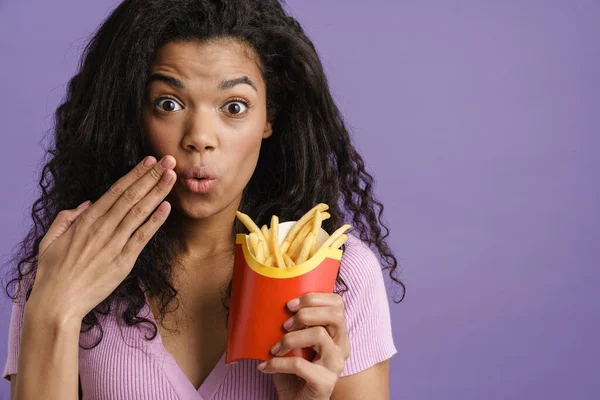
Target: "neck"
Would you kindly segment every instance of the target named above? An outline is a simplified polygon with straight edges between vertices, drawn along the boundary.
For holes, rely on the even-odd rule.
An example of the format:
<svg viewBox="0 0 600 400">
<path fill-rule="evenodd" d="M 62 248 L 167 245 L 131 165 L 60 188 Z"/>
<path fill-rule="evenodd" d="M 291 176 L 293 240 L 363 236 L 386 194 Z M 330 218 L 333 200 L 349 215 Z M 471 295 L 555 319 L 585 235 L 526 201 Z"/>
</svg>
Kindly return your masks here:
<svg viewBox="0 0 600 400">
<path fill-rule="evenodd" d="M 198 266 L 234 255 L 235 249 L 235 234 L 233 230 L 236 217 L 236 213 L 240 204 L 240 198 L 236 198 L 233 202 L 220 211 L 204 218 L 200 217 L 195 217 L 179 212 L 176 217 L 177 233 L 176 232 L 177 250 L 178 258 L 182 260 L 188 260 Z"/>
</svg>

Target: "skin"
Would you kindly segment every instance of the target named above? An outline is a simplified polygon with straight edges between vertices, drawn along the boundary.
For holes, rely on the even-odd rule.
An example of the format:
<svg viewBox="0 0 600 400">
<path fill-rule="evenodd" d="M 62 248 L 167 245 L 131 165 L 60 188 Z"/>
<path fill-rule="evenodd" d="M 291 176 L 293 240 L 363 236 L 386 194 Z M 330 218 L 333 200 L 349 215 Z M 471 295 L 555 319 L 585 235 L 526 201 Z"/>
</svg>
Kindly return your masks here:
<svg viewBox="0 0 600 400">
<path fill-rule="evenodd" d="M 159 50 L 151 72 L 175 78 L 184 84 L 186 88 L 177 88 L 157 79 L 150 84 L 147 91 L 148 100 L 144 115 L 144 126 L 151 153 L 158 159 L 166 155 L 172 155 L 178 162 L 174 170 L 179 176 L 183 170 L 193 166 L 210 166 L 220 178 L 209 194 L 196 194 L 189 191 L 178 180 L 167 198 L 182 217 L 180 238 L 183 255 L 194 260 L 206 259 L 217 253 L 230 250 L 234 239 L 231 234 L 231 228 L 241 200 L 242 191 L 249 181 L 257 164 L 262 141 L 272 135 L 271 123 L 267 121 L 266 104 L 266 87 L 254 56 L 243 46 L 227 39 L 218 42 L 205 44 L 193 43 L 168 43 Z M 238 78 L 248 76 L 255 86 L 241 82 L 227 90 L 216 89 L 222 81 Z"/>
<path fill-rule="evenodd" d="M 140 199 L 108 193 L 92 205 L 82 210 L 66 210 L 47 233 L 47 246 L 56 242 L 46 256 L 48 265 L 65 265 L 65 269 L 75 267 L 57 258 L 68 253 L 59 248 L 88 238 L 87 248 L 97 248 L 98 237 L 86 233 L 95 226 L 116 226 L 139 200 L 145 210 L 156 207 L 164 194 L 180 222 L 180 235 L 177 239 L 180 265 L 174 276 L 174 286 L 179 290 L 180 308 L 167 314 L 176 324 L 181 333 L 174 336 L 157 324 L 165 349 L 171 353 L 192 384 L 198 389 L 225 351 L 226 331 L 220 291 L 231 275 L 235 242 L 232 229 L 243 191 L 255 170 L 262 142 L 272 135 L 272 125 L 267 119 L 265 85 L 255 51 L 229 38 L 205 43 L 176 42 L 166 44 L 158 51 L 151 72 L 176 79 L 183 88 L 158 78 L 149 83 L 143 120 L 149 153 L 159 162 L 145 169 L 141 165 L 116 183 L 124 190 L 130 187 L 146 198 Z M 300 298 L 296 306 L 288 302 L 288 308 L 296 314 L 289 320 L 292 325 L 282 341 L 274 346 L 275 357 L 259 366 L 260 372 L 272 374 L 280 399 L 343 399 L 388 399 L 388 361 L 351 376 L 338 378 L 351 351 L 349 343 L 342 299 L 337 294 L 310 293 Z M 210 166 L 219 177 L 209 194 L 191 193 L 178 179 L 167 184 L 158 178 L 179 175 L 190 166 Z M 54 293 L 66 293 L 72 285 L 74 293 L 84 293 L 90 285 L 81 274 L 64 272 L 64 276 L 76 276 L 82 282 L 75 285 L 71 282 L 63 288 L 35 279 L 41 299 Z M 76 379 L 76 347 L 71 346 L 72 356 L 63 358 L 64 381 Z M 282 357 L 296 347 L 314 347 L 318 356 L 311 362 L 295 357 Z M 39 322 L 40 316 L 49 314 L 42 300 L 30 302 L 27 321 Z M 70 332 L 77 333 L 81 319 L 94 304 L 73 312 L 73 322 L 57 324 Z M 123 249 L 129 269 L 142 248 L 141 241 Z M 129 228 L 120 235 L 123 244 L 146 216 L 138 213 L 135 218 L 129 217 Z M 166 218 L 168 210 L 150 224 L 142 226 L 148 238 L 158 229 L 160 218 Z M 248 77 L 224 90 L 218 89 L 222 81 Z M 159 302 L 150 298 L 153 315 L 158 315 Z M 29 341 L 47 347 L 33 332 Z M 57 376 L 48 374 L 47 386 L 60 391 L 60 386 L 53 386 L 50 379 Z M 13 397 L 17 386 L 16 374 L 11 379 Z M 56 357 L 59 346 L 53 346 L 48 358 Z M 38 363 L 19 363 L 21 369 L 25 365 L 44 365 L 45 358 Z M 30 393 L 28 384 L 20 389 L 21 394 Z M 107 263 L 98 263 L 98 268 L 105 272 Z M 111 278 L 114 287 L 123 277 Z M 94 293 L 100 300 L 108 293 Z M 45 271 L 40 262 L 38 277 Z M 162 160 L 168 160 L 167 165 L 159 165 Z M 110 208 L 115 202 L 123 206 Z M 152 185 L 162 189 L 153 192 Z M 145 173 L 155 169 L 157 174 Z M 94 300 L 90 291 L 89 302 Z"/>
<path fill-rule="evenodd" d="M 244 46 L 231 40 L 222 40 L 207 43 L 177 42 L 165 44 L 157 53 L 151 71 L 151 76 L 161 75 L 163 79 L 151 79 L 147 87 L 144 126 L 149 152 L 158 159 L 168 155 L 176 159 L 175 173 L 180 177 L 184 170 L 193 166 L 208 166 L 219 176 L 211 191 L 206 194 L 192 193 L 178 179 L 167 197 L 178 217 L 179 233 L 178 241 L 180 269 L 175 271 L 174 283 L 179 292 L 180 307 L 165 317 L 165 325 L 174 325 L 181 333 L 175 334 L 158 325 L 165 348 L 173 355 L 196 388 L 203 382 L 225 351 L 226 343 L 226 313 L 221 303 L 222 294 L 220 290 L 226 285 L 232 271 L 235 240 L 232 229 L 241 200 L 242 192 L 255 170 L 262 142 L 272 135 L 271 124 L 267 121 L 266 104 L 266 88 L 255 55 Z M 155 316 L 159 315 L 159 302 L 150 298 L 150 306 Z M 244 77 L 245 81 L 232 82 L 226 90 L 218 88 L 222 83 Z M 174 78 L 180 84 L 172 84 Z"/>
<path fill-rule="evenodd" d="M 297 305 L 292 299 L 287 305 L 288 309 L 296 314 L 282 325 L 289 333 L 285 334 L 281 342 L 276 344 L 271 351 L 276 357 L 259 365 L 259 369 L 266 373 L 281 373 L 274 376 L 274 381 L 280 399 L 342 399 L 346 400 L 375 399 L 389 399 L 389 359 L 356 374 L 339 378 L 344 366 L 344 362 L 351 352 L 344 312 L 343 300 L 339 295 L 326 293 L 310 293 L 297 299 Z M 303 348 L 311 347 L 318 353 L 312 363 L 298 357 L 282 357 L 294 348 Z"/>
<path fill-rule="evenodd" d="M 261 141 L 271 136 L 273 128 L 267 120 L 266 103 L 266 88 L 253 50 L 233 41 L 223 40 L 206 44 L 190 43 L 169 43 L 159 51 L 152 71 L 176 78 L 185 84 L 185 89 L 175 88 L 162 81 L 154 81 L 149 88 L 149 100 L 154 109 L 148 109 L 145 116 L 145 129 L 154 155 L 158 158 L 168 154 L 173 155 L 177 161 L 175 172 L 196 163 L 207 164 L 222 174 L 215 190 L 207 195 L 191 194 L 178 181 L 174 187 L 171 199 L 174 208 L 184 215 L 182 239 L 186 253 L 191 256 L 198 268 L 202 268 L 202 261 L 224 245 L 235 241 L 230 236 L 232 222 L 238 209 L 242 191 L 252 175 L 257 164 Z M 275 382 L 281 398 L 328 398 L 336 385 L 350 351 L 341 297 L 335 294 L 315 294 L 301 297 L 299 307 L 291 311 L 299 311 L 292 327 L 281 343 L 280 356 L 294 348 L 316 346 L 320 356 L 312 363 L 293 357 L 278 357 L 262 365 L 264 373 L 286 372 L 275 376 Z M 337 390 L 338 395 L 351 392 L 356 384 L 373 387 L 368 381 L 384 383 L 371 371 L 342 379 Z M 238 78 L 248 76 L 255 85 L 239 84 L 226 91 L 216 90 L 221 80 Z M 163 96 L 168 96 L 178 103 L 170 104 Z M 296 375 L 302 377 L 307 383 L 297 382 Z M 232 104 L 238 114 L 230 113 Z"/>
</svg>

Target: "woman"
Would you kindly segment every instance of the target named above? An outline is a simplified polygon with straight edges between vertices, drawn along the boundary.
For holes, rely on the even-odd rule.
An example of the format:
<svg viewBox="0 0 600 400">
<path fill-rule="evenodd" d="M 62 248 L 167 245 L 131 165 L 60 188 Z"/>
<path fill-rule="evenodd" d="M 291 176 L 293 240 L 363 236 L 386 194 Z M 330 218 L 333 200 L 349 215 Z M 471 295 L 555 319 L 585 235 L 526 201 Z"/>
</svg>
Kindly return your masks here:
<svg viewBox="0 0 600 400">
<path fill-rule="evenodd" d="M 66 99 L 56 111 L 55 143 L 40 180 L 43 195 L 34 203 L 32 214 L 35 224 L 22 243 L 13 282 L 17 287 L 11 320 L 8 357 L 3 376 L 11 380 L 12 394 L 18 398 L 72 399 L 83 398 L 232 399 L 375 399 L 388 397 L 389 358 L 395 353 L 381 265 L 370 246 L 376 247 L 392 279 L 404 287 L 394 274 L 397 262 L 385 240 L 388 231 L 380 220 L 383 207 L 372 195 L 373 180 L 356 150 L 331 95 L 316 50 L 296 20 L 288 15 L 277 0 L 125 0 L 112 12 L 85 49 L 80 70 L 69 83 Z M 322 227 L 330 233 L 347 221 L 354 227 L 345 245 L 335 294 L 311 293 L 287 303 L 293 314 L 284 339 L 273 346 L 274 359 L 263 363 L 251 360 L 224 365 L 227 309 L 236 233 L 246 232 L 235 216 L 239 209 L 262 226 L 275 214 L 283 221 L 296 220 L 319 202 L 331 206 Z M 311 362 L 296 357 L 282 357 L 293 348 L 313 347 L 319 355 Z"/>
</svg>

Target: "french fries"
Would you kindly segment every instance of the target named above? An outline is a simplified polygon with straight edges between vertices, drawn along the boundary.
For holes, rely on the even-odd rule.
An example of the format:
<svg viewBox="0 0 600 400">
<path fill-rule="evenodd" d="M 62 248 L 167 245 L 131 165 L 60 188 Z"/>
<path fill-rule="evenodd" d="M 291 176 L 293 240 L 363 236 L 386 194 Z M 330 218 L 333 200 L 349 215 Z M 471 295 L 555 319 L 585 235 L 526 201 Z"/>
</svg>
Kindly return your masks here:
<svg viewBox="0 0 600 400">
<path fill-rule="evenodd" d="M 315 214 L 314 221 L 312 227 L 311 234 L 314 235 L 314 239 L 311 243 L 311 246 L 309 252 L 308 257 L 312 257 L 314 254 L 316 250 L 316 239 L 320 230 L 322 221 L 321 213 L 318 210 Z"/>
<path fill-rule="evenodd" d="M 286 267 L 279 244 L 279 226 L 278 217 L 275 215 L 273 215 L 271 221 L 271 236 L 270 234 L 271 245 L 273 249 L 273 253 L 276 264 L 279 268 L 284 268 Z"/>
<path fill-rule="evenodd" d="M 261 232 L 262 232 L 267 244 L 270 243 L 270 233 L 268 228 L 267 225 L 263 225 L 261 228 Z"/>
<path fill-rule="evenodd" d="M 276 215 L 272 216 L 269 227 L 265 224 L 260 229 L 249 216 L 239 211 L 236 212 L 236 216 L 246 227 L 249 231 L 249 249 L 251 254 L 256 260 L 264 265 L 279 268 L 288 268 L 302 263 L 313 257 L 320 248 L 327 247 L 338 249 L 348 240 L 348 235 L 344 233 L 352 226 L 348 223 L 338 229 L 322 244 L 317 249 L 317 240 L 322 228 L 322 222 L 330 218 L 330 214 L 325 211 L 330 207 L 324 203 L 319 203 L 300 218 L 287 233 L 283 242 L 279 244 L 279 219 Z"/>
</svg>

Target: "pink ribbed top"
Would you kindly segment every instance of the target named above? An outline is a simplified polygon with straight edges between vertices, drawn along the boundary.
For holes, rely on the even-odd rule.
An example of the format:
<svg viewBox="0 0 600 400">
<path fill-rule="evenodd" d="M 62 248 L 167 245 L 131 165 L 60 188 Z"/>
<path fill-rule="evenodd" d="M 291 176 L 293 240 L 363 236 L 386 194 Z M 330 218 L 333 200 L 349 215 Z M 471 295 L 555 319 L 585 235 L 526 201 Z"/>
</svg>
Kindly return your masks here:
<svg viewBox="0 0 600 400">
<path fill-rule="evenodd" d="M 112 313 L 102 320 L 104 335 L 99 345 L 90 350 L 79 349 L 79 371 L 84 399 L 159 399 L 163 400 L 178 399 L 190 400 L 227 399 L 278 399 L 271 377 L 256 370 L 259 361 L 247 360 L 225 365 L 223 356 L 200 387 L 196 389 L 178 366 L 175 360 L 163 346 L 159 333 L 151 342 L 142 337 L 152 334 L 146 324 L 130 327 Z M 380 264 L 374 252 L 356 236 L 350 234 L 341 260 L 340 273 L 350 290 L 342 295 L 352 352 L 346 363 L 342 376 L 355 374 L 393 356 L 396 352 L 392 336 L 389 308 Z M 23 295 L 13 305 L 9 328 L 7 360 L 3 372 L 3 377 L 8 380 L 10 374 L 16 374 L 21 330 L 24 307 Z M 80 343 L 88 348 L 99 335 L 97 328 L 80 335 Z M 141 316 L 154 320 L 147 302 L 140 312 Z"/>
</svg>

